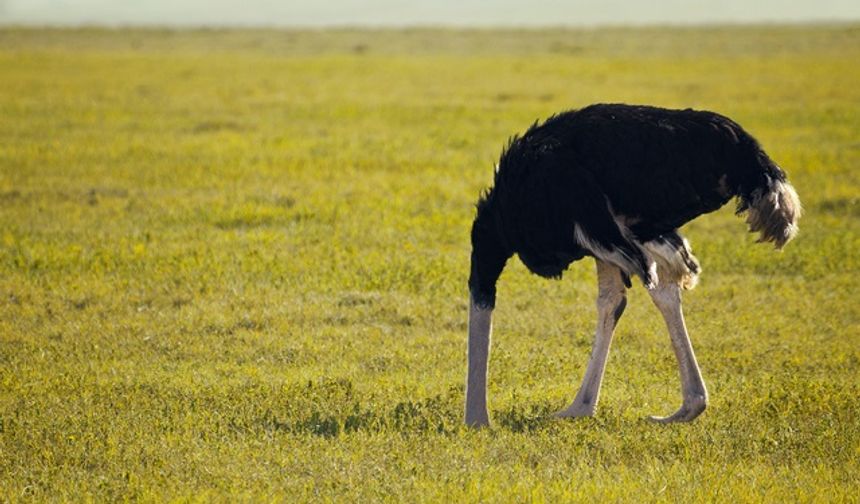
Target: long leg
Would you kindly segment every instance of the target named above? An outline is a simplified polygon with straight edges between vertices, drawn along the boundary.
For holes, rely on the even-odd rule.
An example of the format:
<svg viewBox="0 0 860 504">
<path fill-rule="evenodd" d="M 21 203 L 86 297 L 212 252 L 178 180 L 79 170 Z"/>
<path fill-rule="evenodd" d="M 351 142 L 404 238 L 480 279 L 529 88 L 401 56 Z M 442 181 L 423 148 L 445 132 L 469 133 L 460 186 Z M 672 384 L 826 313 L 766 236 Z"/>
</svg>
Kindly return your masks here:
<svg viewBox="0 0 860 504">
<path fill-rule="evenodd" d="M 490 342 L 492 327 L 492 307 L 482 307 L 478 305 L 470 298 L 469 330 L 468 341 L 468 365 L 466 389 L 465 421 L 466 425 L 477 427 L 489 425 L 489 417 L 487 407 L 487 376 Z"/>
<path fill-rule="evenodd" d="M 598 296 L 597 300 L 598 318 L 597 327 L 591 355 L 580 389 L 571 405 L 556 415 L 562 417 L 570 417 L 593 416 L 599 397 L 600 388 L 615 327 L 626 305 L 626 289 L 624 284 L 621 270 L 616 266 L 598 259 L 597 264 L 598 286 Z"/>
<path fill-rule="evenodd" d="M 666 417 L 650 417 L 651 420 L 663 423 L 691 421 L 703 412 L 707 406 L 708 396 L 706 388 L 700 372 L 686 328 L 681 307 L 681 287 L 677 282 L 661 281 L 657 288 L 649 291 L 654 303 L 660 311 L 667 325 L 673 349 L 678 361 L 683 401 L 682 405 L 676 413 Z"/>
</svg>

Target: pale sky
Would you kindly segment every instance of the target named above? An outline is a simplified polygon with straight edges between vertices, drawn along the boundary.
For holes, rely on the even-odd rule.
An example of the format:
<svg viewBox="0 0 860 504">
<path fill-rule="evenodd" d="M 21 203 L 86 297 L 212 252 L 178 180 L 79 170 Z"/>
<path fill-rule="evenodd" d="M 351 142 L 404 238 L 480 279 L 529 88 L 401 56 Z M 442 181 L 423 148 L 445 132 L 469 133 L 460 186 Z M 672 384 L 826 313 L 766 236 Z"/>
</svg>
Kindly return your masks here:
<svg viewBox="0 0 860 504">
<path fill-rule="evenodd" d="M 560 25 L 579 26 L 617 24 L 660 24 L 843 21 L 860 21 L 860 0 L 496 0 L 206 0 L 0 0 L 0 24 L 53 25 L 163 25 L 198 26 L 207 25 L 244 26 L 251 25 L 284 27 L 445 25 L 452 26 L 523 26 Z"/>
</svg>

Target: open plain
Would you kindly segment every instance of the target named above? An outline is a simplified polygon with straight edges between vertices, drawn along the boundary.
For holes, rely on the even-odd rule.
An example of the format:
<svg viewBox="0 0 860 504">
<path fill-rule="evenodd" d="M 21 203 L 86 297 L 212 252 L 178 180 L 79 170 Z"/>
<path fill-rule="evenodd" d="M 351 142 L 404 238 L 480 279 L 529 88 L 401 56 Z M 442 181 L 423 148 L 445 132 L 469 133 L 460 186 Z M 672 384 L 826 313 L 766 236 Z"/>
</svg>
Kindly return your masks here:
<svg viewBox="0 0 860 504">
<path fill-rule="evenodd" d="M 0 29 L 0 501 L 132 500 L 429 501 L 855 501 L 860 490 L 860 168 L 860 26 L 837 25 L 563 30 L 388 30 L 268 31 L 264 30 Z M 572 421 L 550 416 L 571 401 L 588 360 L 596 316 L 594 261 L 575 262 L 559 282 L 540 280 L 514 259 L 500 280 L 490 371 L 491 428 L 474 432 L 462 426 L 470 225 L 479 191 L 491 184 L 493 165 L 508 137 L 552 113 L 596 102 L 623 102 L 716 110 L 742 123 L 788 173 L 805 206 L 800 235 L 782 253 L 755 243 L 730 205 L 684 228 L 704 269 L 699 286 L 684 297 L 687 321 L 712 401 L 709 410 L 692 424 L 654 425 L 643 418 L 673 412 L 680 402 L 675 360 L 660 316 L 637 281 L 615 337 L 597 417 Z"/>
</svg>

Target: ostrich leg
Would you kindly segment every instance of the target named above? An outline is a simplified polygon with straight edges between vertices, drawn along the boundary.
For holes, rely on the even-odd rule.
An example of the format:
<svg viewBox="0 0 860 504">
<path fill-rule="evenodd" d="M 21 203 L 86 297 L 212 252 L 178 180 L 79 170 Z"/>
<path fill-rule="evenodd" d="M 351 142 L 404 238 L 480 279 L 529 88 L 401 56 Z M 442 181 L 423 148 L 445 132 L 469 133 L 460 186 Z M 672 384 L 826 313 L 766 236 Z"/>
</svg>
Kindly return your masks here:
<svg viewBox="0 0 860 504">
<path fill-rule="evenodd" d="M 489 417 L 487 407 L 487 377 L 490 342 L 492 327 L 492 307 L 482 307 L 478 305 L 470 298 L 470 302 L 468 346 L 468 365 L 466 389 L 465 422 L 468 426 L 479 427 L 489 425 Z"/>
<path fill-rule="evenodd" d="M 678 361 L 681 383 L 683 402 L 679 410 L 675 413 L 666 417 L 649 417 L 654 421 L 663 423 L 692 421 L 706 409 L 708 398 L 708 394 L 697 363 L 685 324 L 681 306 L 680 286 L 674 282 L 661 282 L 657 288 L 649 291 L 654 303 L 660 311 L 667 325 L 673 349 Z"/>
<path fill-rule="evenodd" d="M 626 305 L 626 289 L 622 279 L 622 274 L 619 268 L 607 262 L 597 260 L 598 290 L 597 306 L 598 312 L 598 319 L 596 332 L 591 355 L 580 389 L 571 405 L 556 414 L 560 417 L 577 417 L 593 415 L 598 401 L 601 384 L 614 330 L 618 320 L 622 314 Z"/>
</svg>

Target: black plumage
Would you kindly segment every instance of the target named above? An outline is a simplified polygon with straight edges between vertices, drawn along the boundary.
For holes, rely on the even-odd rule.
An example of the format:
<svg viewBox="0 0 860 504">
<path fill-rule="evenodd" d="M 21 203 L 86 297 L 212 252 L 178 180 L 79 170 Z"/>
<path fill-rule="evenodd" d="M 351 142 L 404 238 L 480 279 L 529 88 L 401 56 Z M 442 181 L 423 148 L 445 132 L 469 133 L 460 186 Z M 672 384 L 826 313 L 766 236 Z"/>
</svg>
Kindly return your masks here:
<svg viewBox="0 0 860 504">
<path fill-rule="evenodd" d="M 598 256 L 619 266 L 626 274 L 638 276 L 648 285 L 654 280 L 648 275 L 652 259 L 642 245 L 647 242 L 674 243 L 678 250 L 685 250 L 676 229 L 698 216 L 716 210 L 737 196 L 739 213 L 748 210 L 770 195 L 778 199 L 786 175 L 764 152 L 757 141 L 735 122 L 714 112 L 613 104 L 600 104 L 555 115 L 511 140 L 499 159 L 493 187 L 480 198 L 472 231 L 472 265 L 469 283 L 471 294 L 479 305 L 494 306 L 495 284 L 508 258 L 516 253 L 531 272 L 544 277 L 560 277 L 571 262 L 586 256 Z M 794 234 L 796 217 L 769 207 L 764 223 L 749 222 L 753 230 L 762 231 L 762 240 L 783 244 Z"/>
</svg>

